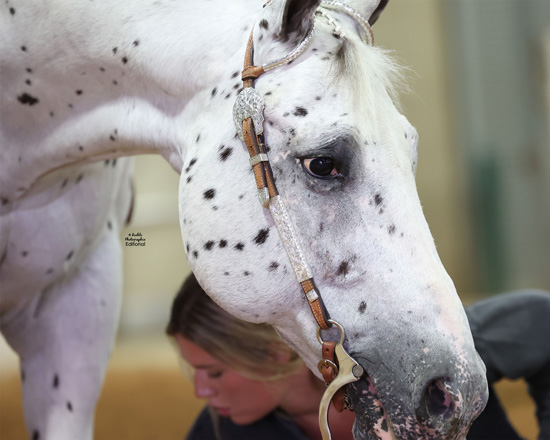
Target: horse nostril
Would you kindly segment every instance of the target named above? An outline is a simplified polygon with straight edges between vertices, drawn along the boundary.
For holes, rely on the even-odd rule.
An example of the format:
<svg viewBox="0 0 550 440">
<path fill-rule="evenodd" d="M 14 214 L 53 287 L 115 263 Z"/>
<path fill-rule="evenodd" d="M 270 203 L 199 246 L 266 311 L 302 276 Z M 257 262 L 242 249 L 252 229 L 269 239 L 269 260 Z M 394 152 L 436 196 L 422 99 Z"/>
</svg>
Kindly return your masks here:
<svg viewBox="0 0 550 440">
<path fill-rule="evenodd" d="M 442 423 L 451 423 L 457 416 L 456 412 L 457 408 L 458 395 L 453 389 L 451 379 L 443 377 L 434 379 L 428 383 L 424 391 L 418 408 L 416 412 L 418 419 L 431 425 Z"/>
</svg>

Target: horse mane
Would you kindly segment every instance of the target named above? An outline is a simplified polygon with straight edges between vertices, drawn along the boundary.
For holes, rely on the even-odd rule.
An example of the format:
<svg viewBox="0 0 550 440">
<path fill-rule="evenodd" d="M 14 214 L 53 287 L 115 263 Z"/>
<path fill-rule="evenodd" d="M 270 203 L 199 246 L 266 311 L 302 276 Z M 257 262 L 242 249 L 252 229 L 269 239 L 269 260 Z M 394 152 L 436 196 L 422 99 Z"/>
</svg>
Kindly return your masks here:
<svg viewBox="0 0 550 440">
<path fill-rule="evenodd" d="M 375 105 L 372 91 L 377 85 L 373 84 L 375 80 L 380 82 L 396 107 L 400 110 L 399 94 L 409 90 L 405 76 L 409 70 L 397 61 L 394 52 L 375 46 L 367 46 L 363 44 L 356 44 L 345 36 L 340 39 L 339 47 L 337 47 L 331 69 L 332 80 L 338 82 L 345 80 L 349 82 L 353 96 L 357 97 L 364 101 L 365 99 L 373 101 L 366 104 L 370 107 Z"/>
</svg>

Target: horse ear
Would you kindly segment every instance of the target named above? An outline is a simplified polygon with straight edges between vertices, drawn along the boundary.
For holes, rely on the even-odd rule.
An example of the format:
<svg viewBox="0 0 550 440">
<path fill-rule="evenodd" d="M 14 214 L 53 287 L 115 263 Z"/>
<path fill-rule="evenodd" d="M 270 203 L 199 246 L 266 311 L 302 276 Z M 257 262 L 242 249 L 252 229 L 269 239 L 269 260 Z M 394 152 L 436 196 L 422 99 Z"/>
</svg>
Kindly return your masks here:
<svg viewBox="0 0 550 440">
<path fill-rule="evenodd" d="M 277 39 L 287 40 L 290 38 L 300 38 L 306 34 L 312 21 L 314 12 L 320 4 L 322 0 L 272 0 L 265 4 L 269 18 L 260 22 L 260 27 L 265 26 L 273 25 L 274 35 Z"/>
<path fill-rule="evenodd" d="M 366 18 L 371 26 L 375 23 L 389 1 L 390 0 L 341 0 L 341 1 L 354 9 L 359 12 L 362 16 Z"/>
<path fill-rule="evenodd" d="M 372 26 L 377 20 L 389 1 L 390 0 L 380 0 L 376 2 L 378 3 L 368 19 L 370 25 Z"/>
</svg>

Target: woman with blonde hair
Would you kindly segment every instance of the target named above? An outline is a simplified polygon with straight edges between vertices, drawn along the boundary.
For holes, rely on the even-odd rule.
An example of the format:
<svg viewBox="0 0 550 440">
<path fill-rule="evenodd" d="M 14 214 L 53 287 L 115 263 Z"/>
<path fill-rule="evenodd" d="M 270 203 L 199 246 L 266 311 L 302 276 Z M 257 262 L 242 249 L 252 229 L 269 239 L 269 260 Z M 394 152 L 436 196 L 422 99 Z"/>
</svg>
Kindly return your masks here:
<svg viewBox="0 0 550 440">
<path fill-rule="evenodd" d="M 187 436 L 187 440 L 312 440 L 322 438 L 318 426 L 318 413 L 319 403 L 326 386 L 313 375 L 296 353 L 282 342 L 273 328 L 265 324 L 253 324 L 237 319 L 216 305 L 204 292 L 192 274 L 185 282 L 173 303 L 172 310 L 166 333 L 174 338 L 182 356 L 194 370 L 193 380 L 196 397 L 208 400 L 208 408 L 201 413 Z M 348 411 L 338 414 L 332 407 L 328 417 L 334 439 L 353 439 L 352 432 L 354 414 Z"/>
<path fill-rule="evenodd" d="M 225 312 L 208 297 L 192 274 L 185 282 L 173 302 L 171 314 L 166 333 L 174 338 L 182 356 L 194 370 L 193 380 L 196 396 L 208 400 L 208 408 L 201 413 L 187 436 L 186 440 L 316 440 L 322 438 L 318 426 L 318 407 L 326 386 L 314 376 L 294 352 L 281 341 L 272 327 L 265 324 L 254 324 L 242 321 Z M 547 340 L 550 333 L 550 296 L 548 292 L 532 290 L 498 295 L 479 302 L 466 309 L 477 349 L 487 367 L 487 377 L 490 385 L 503 377 L 515 378 L 524 377 L 529 385 L 529 392 L 535 401 L 540 428 L 539 439 L 550 439 L 550 345 Z M 517 440 L 522 439 L 512 427 L 496 396 L 490 386 L 490 397 L 486 409 L 473 424 L 468 435 L 468 440 Z M 329 413 L 329 421 L 333 438 L 337 440 L 351 440 L 354 414 L 348 410 L 338 414 L 331 405 Z"/>
</svg>

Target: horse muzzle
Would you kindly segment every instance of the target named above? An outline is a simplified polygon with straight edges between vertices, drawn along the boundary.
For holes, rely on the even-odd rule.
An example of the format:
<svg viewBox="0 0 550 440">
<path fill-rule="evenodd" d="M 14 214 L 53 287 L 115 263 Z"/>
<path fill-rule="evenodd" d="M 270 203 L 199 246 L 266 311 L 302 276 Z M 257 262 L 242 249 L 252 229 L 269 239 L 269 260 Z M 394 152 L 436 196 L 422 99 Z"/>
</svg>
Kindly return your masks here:
<svg viewBox="0 0 550 440">
<path fill-rule="evenodd" d="M 357 417 L 354 426 L 354 439 L 359 440 L 418 439 L 423 440 L 460 440 L 465 438 L 471 424 L 484 408 L 488 397 L 487 383 L 482 365 L 468 368 L 462 363 L 453 368 L 454 373 L 448 369 L 440 375 L 433 375 L 435 368 L 427 366 L 427 375 L 419 372 L 405 376 L 405 380 L 396 379 L 399 374 L 388 369 L 380 368 L 369 375 L 368 370 L 363 378 L 347 385 L 347 392 Z M 364 365 L 368 368 L 373 365 Z"/>
</svg>

